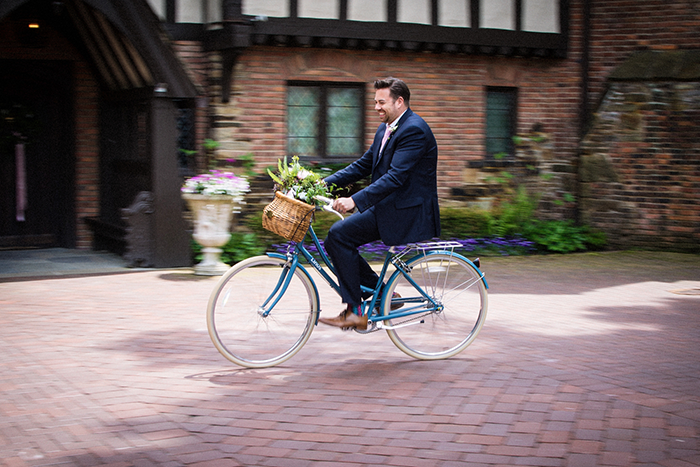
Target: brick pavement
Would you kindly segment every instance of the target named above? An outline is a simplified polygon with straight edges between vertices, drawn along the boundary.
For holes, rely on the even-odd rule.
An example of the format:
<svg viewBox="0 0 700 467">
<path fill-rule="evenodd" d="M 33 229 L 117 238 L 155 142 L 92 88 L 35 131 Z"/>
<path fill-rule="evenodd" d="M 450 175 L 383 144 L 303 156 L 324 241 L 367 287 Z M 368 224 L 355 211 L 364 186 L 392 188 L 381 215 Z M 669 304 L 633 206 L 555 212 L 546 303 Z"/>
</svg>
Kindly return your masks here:
<svg viewBox="0 0 700 467">
<path fill-rule="evenodd" d="M 645 466 L 686 467 L 700 464 L 700 257 L 687 255 L 639 253 L 608 253 L 560 257 L 486 258 L 482 263 L 491 285 L 489 316 L 480 337 L 460 357 L 438 362 L 418 362 L 400 353 L 383 333 L 361 335 L 324 327 L 316 328 L 306 348 L 282 366 L 261 370 L 240 369 L 217 354 L 207 335 L 203 309 L 217 278 L 197 278 L 184 271 L 146 271 L 112 275 L 0 283 L 0 354 L 3 362 L 0 389 L 0 462 L 8 466 L 76 465 L 149 466 L 360 466 L 365 465 L 420 466 L 524 465 L 537 466 Z M 324 290 L 323 306 L 333 314 L 339 306 Z"/>
</svg>

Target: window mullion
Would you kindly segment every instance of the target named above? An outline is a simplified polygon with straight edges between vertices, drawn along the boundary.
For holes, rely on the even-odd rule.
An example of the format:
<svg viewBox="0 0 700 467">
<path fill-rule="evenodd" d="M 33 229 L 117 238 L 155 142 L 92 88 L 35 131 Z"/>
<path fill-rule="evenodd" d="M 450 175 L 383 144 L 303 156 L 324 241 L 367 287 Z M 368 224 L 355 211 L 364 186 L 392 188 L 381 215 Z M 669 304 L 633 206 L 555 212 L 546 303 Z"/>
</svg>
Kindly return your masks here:
<svg viewBox="0 0 700 467">
<path fill-rule="evenodd" d="M 327 99 L 328 93 L 328 89 L 326 85 L 321 85 L 321 95 L 319 105 L 319 129 L 318 154 L 325 158 L 329 156 L 326 151 L 327 145 L 326 140 L 328 116 L 327 117 L 328 110 Z"/>
</svg>

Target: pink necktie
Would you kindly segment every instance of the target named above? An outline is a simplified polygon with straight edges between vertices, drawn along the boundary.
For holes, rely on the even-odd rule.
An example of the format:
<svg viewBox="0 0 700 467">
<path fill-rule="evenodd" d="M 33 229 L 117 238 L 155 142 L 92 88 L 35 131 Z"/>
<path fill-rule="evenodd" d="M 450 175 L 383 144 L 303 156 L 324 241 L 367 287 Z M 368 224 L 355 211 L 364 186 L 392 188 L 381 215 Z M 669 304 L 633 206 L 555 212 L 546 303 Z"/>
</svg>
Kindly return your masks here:
<svg viewBox="0 0 700 467">
<path fill-rule="evenodd" d="M 388 124 L 385 124 L 386 126 L 385 132 L 382 141 L 379 153 L 379 156 L 381 156 L 383 152 L 384 147 L 391 133 L 390 129 Z"/>
</svg>

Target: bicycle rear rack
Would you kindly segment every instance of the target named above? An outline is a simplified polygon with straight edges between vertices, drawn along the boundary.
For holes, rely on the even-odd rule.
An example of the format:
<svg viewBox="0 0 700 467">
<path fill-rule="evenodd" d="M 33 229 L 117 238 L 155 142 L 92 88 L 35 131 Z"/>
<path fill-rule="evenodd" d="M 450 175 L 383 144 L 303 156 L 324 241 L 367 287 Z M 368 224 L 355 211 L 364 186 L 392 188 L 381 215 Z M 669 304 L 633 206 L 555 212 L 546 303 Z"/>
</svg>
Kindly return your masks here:
<svg viewBox="0 0 700 467">
<path fill-rule="evenodd" d="M 401 259 L 410 252 L 415 250 L 421 252 L 424 256 L 427 251 L 436 250 L 443 250 L 447 252 L 451 255 L 454 253 L 455 248 L 463 247 L 463 245 L 456 241 L 438 241 L 436 242 L 425 242 L 408 244 L 402 248 L 399 252 L 395 253 L 396 247 L 390 247 L 389 251 L 394 254 L 390 260 L 395 267 L 407 273 L 410 273 L 412 268 Z M 476 258 L 471 262 L 478 268 L 480 268 L 480 258 Z"/>
<path fill-rule="evenodd" d="M 396 249 L 394 246 L 390 247 L 389 251 L 396 254 L 393 255 L 392 260 L 393 263 L 393 258 L 399 259 L 415 249 L 424 253 L 431 250 L 444 250 L 453 253 L 455 248 L 463 247 L 458 241 L 439 241 L 437 242 L 430 242 L 414 243 L 408 244 L 402 248 L 399 252 L 395 253 Z"/>
</svg>

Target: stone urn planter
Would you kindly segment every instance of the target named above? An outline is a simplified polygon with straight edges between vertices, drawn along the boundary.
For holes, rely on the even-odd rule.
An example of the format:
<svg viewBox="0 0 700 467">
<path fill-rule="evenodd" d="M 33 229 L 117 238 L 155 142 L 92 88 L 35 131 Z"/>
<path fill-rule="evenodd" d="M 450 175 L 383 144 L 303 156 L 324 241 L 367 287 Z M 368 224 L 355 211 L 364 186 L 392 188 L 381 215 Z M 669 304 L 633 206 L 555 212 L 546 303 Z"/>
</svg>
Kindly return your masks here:
<svg viewBox="0 0 700 467">
<path fill-rule="evenodd" d="M 193 237 L 203 248 L 204 259 L 194 267 L 196 275 L 222 275 L 230 267 L 221 261 L 222 248 L 229 240 L 231 234 L 230 230 L 234 210 L 243 202 L 243 198 L 250 188 L 246 178 L 237 176 L 232 172 L 225 172 L 217 170 L 213 170 L 208 173 L 198 175 L 187 179 L 181 189 L 182 196 L 188 204 L 194 218 L 194 232 Z"/>
<path fill-rule="evenodd" d="M 230 240 L 233 212 L 238 202 L 234 196 L 224 195 L 212 195 L 183 193 L 182 196 L 186 201 L 193 214 L 194 226 L 193 238 L 203 247 L 202 252 L 204 256 L 203 260 L 194 266 L 194 272 L 198 275 L 221 275 L 228 270 L 229 266 L 221 261 L 222 247 Z"/>
</svg>

